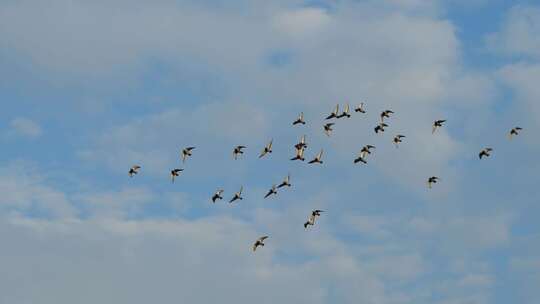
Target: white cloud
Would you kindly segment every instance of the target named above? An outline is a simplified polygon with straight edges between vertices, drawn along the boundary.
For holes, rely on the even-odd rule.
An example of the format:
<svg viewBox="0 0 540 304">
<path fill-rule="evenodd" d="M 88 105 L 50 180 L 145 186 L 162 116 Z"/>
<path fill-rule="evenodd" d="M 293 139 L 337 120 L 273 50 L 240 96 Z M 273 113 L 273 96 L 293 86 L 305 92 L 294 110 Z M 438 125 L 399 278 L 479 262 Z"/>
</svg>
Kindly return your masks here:
<svg viewBox="0 0 540 304">
<path fill-rule="evenodd" d="M 42 129 L 40 125 L 34 121 L 30 119 L 22 117 L 18 117 L 11 120 L 10 125 L 10 129 L 8 133 L 17 136 L 21 136 L 25 137 L 34 138 L 39 137 L 42 133 Z"/>
<path fill-rule="evenodd" d="M 331 19 L 330 15 L 324 10 L 320 8 L 305 8 L 296 10 L 284 12 L 274 17 L 274 26 L 280 31 L 286 34 L 294 36 L 313 35 L 326 27 L 330 23 Z"/>
</svg>

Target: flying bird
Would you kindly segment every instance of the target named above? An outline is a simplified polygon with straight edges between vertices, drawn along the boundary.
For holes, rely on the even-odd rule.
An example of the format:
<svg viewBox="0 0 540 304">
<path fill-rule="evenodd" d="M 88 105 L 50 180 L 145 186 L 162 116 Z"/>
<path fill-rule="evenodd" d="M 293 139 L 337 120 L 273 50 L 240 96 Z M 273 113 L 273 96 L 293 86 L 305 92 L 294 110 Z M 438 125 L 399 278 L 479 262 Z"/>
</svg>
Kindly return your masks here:
<svg viewBox="0 0 540 304">
<path fill-rule="evenodd" d="M 244 198 L 240 195 L 242 195 L 243 187 L 242 185 L 240 189 L 240 190 L 234 194 L 234 196 L 230 199 L 229 203 L 231 203 L 237 200 L 241 200 Z"/>
<path fill-rule="evenodd" d="M 181 153 L 182 155 L 182 162 L 185 162 L 186 158 L 190 156 L 192 156 L 192 150 L 196 148 L 194 147 L 186 147 L 188 148 L 184 148 Z"/>
<path fill-rule="evenodd" d="M 303 161 L 305 160 L 304 156 L 304 152 L 305 148 L 303 147 L 299 148 L 297 148 L 296 151 L 295 157 L 291 158 L 290 160 L 294 161 L 295 160 L 299 160 Z"/>
<path fill-rule="evenodd" d="M 407 137 L 403 135 L 397 135 L 393 138 L 393 142 L 395 145 L 397 149 L 399 144 L 400 143 L 402 142 L 402 138 L 403 138 Z"/>
<path fill-rule="evenodd" d="M 238 156 L 239 155 L 245 153 L 241 150 L 247 147 L 246 146 L 240 145 L 238 146 L 236 146 L 233 150 L 233 158 L 236 160 Z"/>
<path fill-rule="evenodd" d="M 321 215 L 321 212 L 325 212 L 322 210 L 313 210 L 307 222 L 304 223 L 304 228 L 306 228 L 306 230 L 309 225 L 313 226 L 315 223 L 316 217 Z"/>
<path fill-rule="evenodd" d="M 301 112 L 297 119 L 292 123 L 293 125 L 300 124 L 304 125 L 307 123 L 304 120 L 304 114 L 305 113 Z"/>
<path fill-rule="evenodd" d="M 172 183 L 174 183 L 175 179 L 175 177 L 178 177 L 183 170 L 184 169 L 180 169 L 176 168 L 176 169 L 171 170 L 170 174 L 171 174 Z"/>
<path fill-rule="evenodd" d="M 511 129 L 508 135 L 509 139 L 512 139 L 514 135 L 518 135 L 519 131 L 523 130 L 522 129 L 521 127 L 515 127 Z"/>
<path fill-rule="evenodd" d="M 273 139 L 270 140 L 270 141 L 264 148 L 259 156 L 259 158 L 265 157 L 264 156 L 268 153 L 272 153 L 272 147 Z"/>
<path fill-rule="evenodd" d="M 265 198 L 266 198 L 273 194 L 276 195 L 277 193 L 277 189 L 275 183 L 264 197 Z"/>
<path fill-rule="evenodd" d="M 212 197 L 212 199 L 211 197 L 213 203 L 215 203 L 218 199 L 220 200 L 224 198 L 220 195 L 222 195 L 224 191 L 223 189 L 218 189 Z"/>
<path fill-rule="evenodd" d="M 131 178 L 132 177 L 137 174 L 138 174 L 139 171 L 141 167 L 139 165 L 135 165 L 133 166 L 132 166 L 128 172 L 128 174 Z"/>
<path fill-rule="evenodd" d="M 268 238 L 268 236 L 263 236 L 256 240 L 255 244 L 254 242 L 252 249 L 254 253 L 259 246 L 263 247 L 265 246 L 264 241 L 264 240 Z"/>
<path fill-rule="evenodd" d="M 323 163 L 322 158 L 323 153 L 323 149 L 321 149 L 319 153 L 316 155 L 314 159 L 308 162 L 310 164 L 317 163 L 321 164 Z"/>
<path fill-rule="evenodd" d="M 381 112 L 380 116 L 381 120 L 381 122 L 384 122 L 385 117 L 386 118 L 390 118 L 390 114 L 393 114 L 394 112 L 390 110 L 386 110 L 382 112 Z"/>
<path fill-rule="evenodd" d="M 358 155 L 358 156 L 354 161 L 354 163 L 363 162 L 361 163 L 367 164 L 367 163 L 366 159 L 369 154 L 371 154 L 371 149 L 373 149 L 376 147 L 371 145 L 367 145 L 363 147 Z"/>
<path fill-rule="evenodd" d="M 445 120 L 437 120 L 435 121 L 434 122 L 432 128 L 432 134 L 436 132 L 434 131 L 438 130 L 436 129 L 443 126 L 443 122 L 444 123 L 447 121 Z"/>
<path fill-rule="evenodd" d="M 355 108 L 355 112 L 366 113 L 366 112 L 364 108 L 364 103 L 362 102 Z"/>
<path fill-rule="evenodd" d="M 326 117 L 326 120 L 334 118 L 337 118 L 339 111 L 339 104 L 337 104 L 334 110 L 330 115 Z"/>
<path fill-rule="evenodd" d="M 306 135 L 303 135 L 300 140 L 299 143 L 295 144 L 295 148 L 298 149 L 303 148 L 307 148 L 306 137 Z"/>
<path fill-rule="evenodd" d="M 277 188 L 285 187 L 285 186 L 289 187 L 291 186 L 290 179 L 290 174 L 288 174 L 283 181 L 283 182 L 278 185 Z"/>
<path fill-rule="evenodd" d="M 330 136 L 331 132 L 333 131 L 332 126 L 335 124 L 333 123 L 328 123 L 324 125 L 324 131 L 327 136 Z"/>
<path fill-rule="evenodd" d="M 382 122 L 381 123 L 377 125 L 374 129 L 375 133 L 383 132 L 385 131 L 384 128 L 389 126 L 386 123 Z"/>
<path fill-rule="evenodd" d="M 491 152 L 494 150 L 491 148 L 486 148 L 482 150 L 481 151 L 479 154 L 479 159 L 482 159 L 484 157 L 489 157 Z"/>
<path fill-rule="evenodd" d="M 434 176 L 430 177 L 429 177 L 427 182 L 428 186 L 431 190 L 432 187 L 432 184 L 437 183 L 439 179 L 438 177 Z"/>
<path fill-rule="evenodd" d="M 341 114 L 336 116 L 336 118 L 339 118 L 337 119 L 344 117 L 350 118 L 352 116 L 349 113 L 349 104 L 346 104 L 345 109 Z"/>
</svg>

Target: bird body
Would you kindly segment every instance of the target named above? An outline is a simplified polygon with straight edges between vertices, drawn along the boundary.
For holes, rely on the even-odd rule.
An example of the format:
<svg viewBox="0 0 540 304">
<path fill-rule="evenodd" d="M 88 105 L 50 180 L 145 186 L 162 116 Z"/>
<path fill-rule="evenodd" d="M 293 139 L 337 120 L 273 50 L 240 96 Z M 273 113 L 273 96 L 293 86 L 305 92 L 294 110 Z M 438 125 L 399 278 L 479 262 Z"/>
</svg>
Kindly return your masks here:
<svg viewBox="0 0 540 304">
<path fill-rule="evenodd" d="M 304 228 L 306 228 L 311 225 L 312 227 L 315 223 L 316 219 L 316 217 L 321 215 L 321 212 L 325 212 L 322 210 L 320 210 L 316 209 L 318 210 L 313 210 L 310 216 L 309 215 L 308 221 L 304 223 Z"/>
<path fill-rule="evenodd" d="M 240 145 L 238 146 L 236 146 L 233 150 L 233 158 L 236 160 L 238 156 L 239 155 L 245 153 L 241 150 L 247 147 Z"/>
<path fill-rule="evenodd" d="M 276 185 L 272 185 L 271 189 L 268 192 L 264 197 L 265 198 L 266 198 L 273 194 L 275 195 L 277 194 L 277 190 Z"/>
<path fill-rule="evenodd" d="M 252 249 L 254 253 L 259 246 L 261 247 L 265 247 L 264 240 L 268 238 L 268 236 L 263 236 L 256 240 L 257 241 L 253 244 Z"/>
<path fill-rule="evenodd" d="M 174 183 L 176 177 L 178 177 L 183 170 L 184 169 L 180 169 L 176 168 L 176 169 L 171 170 L 170 174 L 171 174 L 172 183 Z"/>
<path fill-rule="evenodd" d="M 437 120 L 435 121 L 434 122 L 432 128 L 432 134 L 436 132 L 435 131 L 439 128 L 443 126 L 444 122 L 446 122 L 446 120 Z"/>
<path fill-rule="evenodd" d="M 316 155 L 314 159 L 308 162 L 310 164 L 317 163 L 321 164 L 323 163 L 322 158 L 323 153 L 323 149 L 321 149 L 319 153 Z"/>
<path fill-rule="evenodd" d="M 386 118 L 390 118 L 390 114 L 393 114 L 394 112 L 390 110 L 386 110 L 382 112 L 381 112 L 380 116 L 381 120 L 381 123 L 384 122 L 385 117 Z"/>
<path fill-rule="evenodd" d="M 234 194 L 234 196 L 230 199 L 229 203 L 232 203 L 237 200 L 241 200 L 244 198 L 240 195 L 242 195 L 243 187 L 242 185 L 240 189 L 240 190 Z"/>
<path fill-rule="evenodd" d="M 213 203 L 215 203 L 218 199 L 220 200 L 224 198 L 220 195 L 222 195 L 224 191 L 223 189 L 220 189 L 215 192 L 215 193 L 212 197 L 212 199 L 211 197 Z"/>
<path fill-rule="evenodd" d="M 290 181 L 290 174 L 288 174 L 283 181 L 283 182 L 278 185 L 277 188 L 285 187 L 285 186 L 289 187 L 291 186 Z"/>
<path fill-rule="evenodd" d="M 355 112 L 366 113 L 366 112 L 364 108 L 364 103 L 362 102 L 355 108 Z"/>
<path fill-rule="evenodd" d="M 384 128 L 389 126 L 386 123 L 382 122 L 381 123 L 377 125 L 374 129 L 375 133 L 383 132 L 385 131 Z"/>
<path fill-rule="evenodd" d="M 196 148 L 194 147 L 186 147 L 188 148 L 184 148 L 181 153 L 182 157 L 182 162 L 186 162 L 184 161 L 188 158 L 186 157 L 192 156 L 192 150 Z"/>
<path fill-rule="evenodd" d="M 508 135 L 509 139 L 512 139 L 514 135 L 518 135 L 520 133 L 518 132 L 522 130 L 522 128 L 520 127 L 515 127 L 511 129 Z"/>
<path fill-rule="evenodd" d="M 293 123 L 293 125 L 300 124 L 301 124 L 305 125 L 304 116 L 303 112 L 301 112 L 299 116 Z"/>
<path fill-rule="evenodd" d="M 345 109 L 341 114 L 336 116 L 336 118 L 339 118 L 337 119 L 344 117 L 350 118 L 351 116 L 349 112 L 350 112 L 349 105 L 350 104 L 346 104 Z"/>
<path fill-rule="evenodd" d="M 371 145 L 367 145 L 363 147 L 358 155 L 358 156 L 354 161 L 354 163 L 363 162 L 361 163 L 367 164 L 367 163 L 366 159 L 369 154 L 371 154 L 371 149 L 373 149 L 376 147 Z"/>
<path fill-rule="evenodd" d="M 303 147 L 299 148 L 297 148 L 296 151 L 295 157 L 294 157 L 289 160 L 299 160 L 303 161 L 305 160 L 304 156 L 304 152 L 305 148 Z"/>
<path fill-rule="evenodd" d="M 491 152 L 494 150 L 491 148 L 486 148 L 482 150 L 481 151 L 478 156 L 479 156 L 479 159 L 482 159 L 484 157 L 489 157 Z"/>
<path fill-rule="evenodd" d="M 133 166 L 132 166 L 128 172 L 128 174 L 131 178 L 132 177 L 137 174 L 138 174 L 139 171 L 141 167 L 139 165 L 135 165 Z"/>
<path fill-rule="evenodd" d="M 332 126 L 335 124 L 333 123 L 328 123 L 323 126 L 325 134 L 328 136 L 330 136 L 331 132 L 333 131 Z"/>
<path fill-rule="evenodd" d="M 402 138 L 403 138 L 407 137 L 403 135 L 397 135 L 393 138 L 393 142 L 395 145 L 397 149 L 399 144 L 400 143 L 402 142 Z"/>
<path fill-rule="evenodd" d="M 326 117 L 326 120 L 334 118 L 337 118 L 339 111 L 339 104 L 337 104 L 334 110 L 330 115 Z"/>
<path fill-rule="evenodd" d="M 271 153 L 272 153 L 272 147 L 273 139 L 270 140 L 270 141 L 264 148 L 259 156 L 259 158 L 261 158 L 265 156 L 266 154 Z"/>
<path fill-rule="evenodd" d="M 300 140 L 299 143 L 295 144 L 295 148 L 298 149 L 303 148 L 307 148 L 306 137 L 306 135 L 303 135 Z"/>
<path fill-rule="evenodd" d="M 435 176 L 431 176 L 433 177 L 429 177 L 427 182 L 428 186 L 431 190 L 432 187 L 432 184 L 434 184 L 438 182 L 439 178 Z"/>
</svg>

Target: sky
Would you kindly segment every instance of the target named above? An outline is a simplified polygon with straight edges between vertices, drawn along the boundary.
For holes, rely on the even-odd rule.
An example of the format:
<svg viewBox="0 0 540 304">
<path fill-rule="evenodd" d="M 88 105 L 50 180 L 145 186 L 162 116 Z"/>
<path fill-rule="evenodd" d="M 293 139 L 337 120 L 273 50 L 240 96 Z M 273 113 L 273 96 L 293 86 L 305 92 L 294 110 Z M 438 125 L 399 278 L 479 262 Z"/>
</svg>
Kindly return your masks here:
<svg viewBox="0 0 540 304">
<path fill-rule="evenodd" d="M 540 5 L 537 1 L 393 0 L 232 0 L 82 1 L 78 0 L 24 1 L 0 0 L 0 221 L 0 303 L 22 304 L 113 303 L 307 303 L 428 304 L 540 303 L 540 200 L 539 155 L 540 105 Z M 367 113 L 337 120 L 331 137 L 325 136 L 321 125 L 337 103 L 355 106 L 364 101 Z M 324 148 L 322 166 L 293 161 L 294 145 L 304 133 L 308 141 L 307 160 Z M 372 132 L 382 110 L 394 110 L 385 134 Z M 352 164 L 359 150 L 366 144 L 377 146 L 366 165 Z M 262 198 L 273 184 L 279 183 L 290 173 L 292 186 L 267 199 Z M 313 208 L 327 211 L 306 231 L 303 225 Z M 185 164 L 179 159 L 182 147 L 197 147 Z M 232 205 L 225 202 L 243 185 L 243 200 Z M 273 138 L 273 153 L 259 160 L 258 153 Z M 267 234 L 266 247 L 251 252 L 253 241 Z M 210 198 L 217 189 L 224 188 L 224 200 L 212 205 Z M 245 154 L 233 161 L 232 150 L 235 145 L 246 145 Z M 431 135 L 431 125 L 435 119 L 447 119 L 445 126 Z M 494 149 L 490 158 L 478 160 L 478 152 L 487 146 Z M 134 163 L 142 166 L 139 175 L 129 179 L 127 172 Z M 300 112 L 305 112 L 306 126 L 291 126 Z M 172 184 L 169 173 L 172 168 L 186 169 Z M 391 142 L 395 134 L 407 135 L 398 149 Z M 510 128 L 522 126 L 521 135 L 507 139 Z M 427 177 L 439 176 L 441 181 L 428 190 Z"/>
</svg>

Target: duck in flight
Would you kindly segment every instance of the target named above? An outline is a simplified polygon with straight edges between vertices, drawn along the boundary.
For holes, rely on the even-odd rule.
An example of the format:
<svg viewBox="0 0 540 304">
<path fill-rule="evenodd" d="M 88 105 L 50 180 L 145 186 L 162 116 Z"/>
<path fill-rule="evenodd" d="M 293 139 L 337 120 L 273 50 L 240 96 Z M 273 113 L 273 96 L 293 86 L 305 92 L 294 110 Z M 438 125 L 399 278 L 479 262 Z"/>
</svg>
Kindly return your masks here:
<svg viewBox="0 0 540 304">
<path fill-rule="evenodd" d="M 386 110 L 382 112 L 381 112 L 380 116 L 381 120 L 381 122 L 384 122 L 385 117 L 386 118 L 390 118 L 390 114 L 393 114 L 394 112 L 390 110 Z"/>
<path fill-rule="evenodd" d="M 182 155 L 182 162 L 185 162 L 186 158 L 192 156 L 192 150 L 196 148 L 194 147 L 187 147 L 183 149 L 181 153 Z"/>
<path fill-rule="evenodd" d="M 431 189 L 433 184 L 437 183 L 439 179 L 438 177 L 434 176 L 430 177 L 429 177 L 427 182 L 428 186 L 428 188 L 430 188 Z"/>
<path fill-rule="evenodd" d="M 222 195 L 224 191 L 223 189 L 218 189 L 212 197 L 212 199 L 211 197 L 213 203 L 215 203 L 219 198 L 219 200 L 223 199 Z"/>
<path fill-rule="evenodd" d="M 272 153 L 272 147 L 273 139 L 270 140 L 270 141 L 264 148 L 259 156 L 259 158 L 261 158 L 265 156 L 266 154 L 271 153 Z"/>
<path fill-rule="evenodd" d="M 491 152 L 493 151 L 493 149 L 488 147 L 489 148 L 485 148 L 482 150 L 481 151 L 478 156 L 479 156 L 479 159 L 482 159 L 484 157 L 489 157 Z"/>
<path fill-rule="evenodd" d="M 128 172 L 128 174 L 131 178 L 132 177 L 137 174 L 138 174 L 139 171 L 141 167 L 139 165 L 135 165 L 133 166 L 132 166 Z"/>
<path fill-rule="evenodd" d="M 308 217 L 308 221 L 304 223 L 304 228 L 306 228 L 311 225 L 312 227 L 315 223 L 316 219 L 316 217 L 321 215 L 321 212 L 325 212 L 322 210 L 320 210 L 316 209 L 318 210 L 313 210 L 309 218 Z"/>
<path fill-rule="evenodd" d="M 522 129 L 521 127 L 515 127 L 511 129 L 508 136 L 510 140 L 511 138 L 512 140 L 513 136 L 517 136 Z"/>
<path fill-rule="evenodd" d="M 403 138 L 407 137 L 403 135 L 397 135 L 393 138 L 393 142 L 397 149 L 399 144 L 400 143 L 402 142 L 402 138 Z"/>
<path fill-rule="evenodd" d="M 298 149 L 303 148 L 307 148 L 306 137 L 306 135 L 303 135 L 300 140 L 299 143 L 295 144 L 295 148 Z"/>
<path fill-rule="evenodd" d="M 363 162 L 361 163 L 367 164 L 366 157 L 371 154 L 371 149 L 375 149 L 375 146 L 369 145 L 367 145 L 363 147 L 358 155 L 358 156 L 354 161 L 354 163 Z"/>
<path fill-rule="evenodd" d="M 283 181 L 283 182 L 278 185 L 277 188 L 286 187 L 284 186 L 288 187 L 291 187 L 290 178 L 290 174 L 288 174 Z"/>
<path fill-rule="evenodd" d="M 435 131 L 439 128 L 443 126 L 443 124 L 447 121 L 445 120 L 435 120 L 432 127 L 432 134 L 436 132 Z"/>
<path fill-rule="evenodd" d="M 241 150 L 247 147 L 246 146 L 240 145 L 238 146 L 236 146 L 233 150 L 233 158 L 236 160 L 239 155 L 245 153 Z"/>
<path fill-rule="evenodd" d="M 374 129 L 375 133 L 384 132 L 385 130 L 384 128 L 389 126 L 386 123 L 382 122 L 381 123 L 377 125 Z"/>
<path fill-rule="evenodd" d="M 325 134 L 328 136 L 330 136 L 332 131 L 333 131 L 332 126 L 335 124 L 333 123 L 328 123 L 323 126 Z"/>
<path fill-rule="evenodd" d="M 263 247 L 265 246 L 264 241 L 269 237 L 267 236 L 263 236 L 256 240 L 257 241 L 253 244 L 252 249 L 254 253 L 258 247 Z"/>
<path fill-rule="evenodd" d="M 264 197 L 265 198 L 269 197 L 269 196 L 274 194 L 275 196 L 277 193 L 277 189 L 275 184 L 274 184 Z"/>
<path fill-rule="evenodd" d="M 300 124 L 305 125 L 306 123 L 304 119 L 304 114 L 305 113 L 301 112 L 297 119 L 291 124 L 295 125 Z"/>
<path fill-rule="evenodd" d="M 316 157 L 307 163 L 311 164 L 316 163 L 321 164 L 323 163 L 322 158 L 323 153 L 323 149 L 321 149 L 319 153 L 315 156 Z"/>
<path fill-rule="evenodd" d="M 366 113 L 365 109 L 364 108 L 364 102 L 362 102 L 355 108 L 355 112 Z"/>
<path fill-rule="evenodd" d="M 243 188 L 243 186 L 241 186 L 240 190 L 234 194 L 234 196 L 230 199 L 229 203 L 232 203 L 237 200 L 243 200 L 242 194 Z"/>
<path fill-rule="evenodd" d="M 299 160 L 303 161 L 305 160 L 304 156 L 304 152 L 305 148 L 303 147 L 299 148 L 297 148 L 296 151 L 295 157 L 291 158 L 290 160 L 294 161 L 295 160 Z"/>
<path fill-rule="evenodd" d="M 326 117 L 326 120 L 334 118 L 337 118 L 339 114 L 338 115 L 339 111 L 339 104 L 337 104 L 334 110 L 331 114 Z"/>
<path fill-rule="evenodd" d="M 344 117 L 350 118 L 352 116 L 349 113 L 349 104 L 346 104 L 345 109 L 341 114 L 336 116 L 337 119 Z"/>
<path fill-rule="evenodd" d="M 171 169 L 170 175 L 171 173 L 171 178 L 173 184 L 174 182 L 176 177 L 178 177 L 183 170 L 183 169 L 176 168 L 172 170 Z"/>
</svg>

